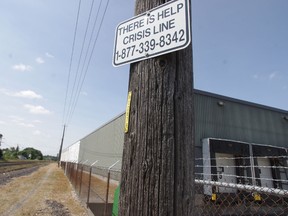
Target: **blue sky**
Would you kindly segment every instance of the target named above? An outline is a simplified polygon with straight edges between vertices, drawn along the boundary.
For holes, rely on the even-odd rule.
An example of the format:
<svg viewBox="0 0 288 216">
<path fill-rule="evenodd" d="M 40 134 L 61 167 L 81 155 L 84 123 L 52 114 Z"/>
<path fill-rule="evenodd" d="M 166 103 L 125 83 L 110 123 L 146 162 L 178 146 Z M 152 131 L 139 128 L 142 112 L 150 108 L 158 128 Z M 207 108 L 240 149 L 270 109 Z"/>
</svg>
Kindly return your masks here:
<svg viewBox="0 0 288 216">
<path fill-rule="evenodd" d="M 14 147 L 19 145 L 20 149 L 27 147 L 33 147 L 40 150 L 45 154 L 57 155 L 62 135 L 64 103 L 77 13 L 79 0 L 1 0 L 0 5 L 0 78 L 0 131 L 4 136 L 2 147 Z M 288 28 L 287 24 L 288 16 L 288 1 L 284 0 L 192 0 L 192 35 L 194 62 L 194 88 L 286 110 L 288 106 L 287 94 L 288 88 Z M 129 71 L 129 65 L 113 68 L 112 63 L 112 58 L 115 29 L 119 23 L 132 17 L 134 12 L 134 0 L 110 0 L 89 66 L 83 67 L 86 72 L 86 78 L 81 89 L 78 102 L 74 113 L 68 124 L 63 147 L 67 147 L 125 110 Z M 72 86 L 74 81 L 91 4 L 92 0 L 82 0 L 74 51 L 70 74 L 70 87 L 68 93 L 67 103 L 69 104 Z M 95 1 L 86 41 L 89 41 L 92 27 L 100 1 Z M 107 0 L 103 0 L 101 5 L 97 24 L 98 28 Z M 87 42 L 83 50 L 83 61 L 87 48 Z M 97 32 L 93 37 L 92 42 L 96 38 Z"/>
</svg>

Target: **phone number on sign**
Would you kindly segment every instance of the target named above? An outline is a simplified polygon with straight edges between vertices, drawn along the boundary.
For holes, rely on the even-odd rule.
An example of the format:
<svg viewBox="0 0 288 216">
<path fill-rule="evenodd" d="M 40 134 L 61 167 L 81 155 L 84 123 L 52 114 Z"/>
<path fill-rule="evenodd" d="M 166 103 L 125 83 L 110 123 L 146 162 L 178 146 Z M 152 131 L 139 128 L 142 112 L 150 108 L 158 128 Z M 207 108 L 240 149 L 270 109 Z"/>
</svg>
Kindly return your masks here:
<svg viewBox="0 0 288 216">
<path fill-rule="evenodd" d="M 143 54 L 148 54 L 149 51 L 152 51 L 159 47 L 162 48 L 165 46 L 169 46 L 173 43 L 179 43 L 185 41 L 185 33 L 183 29 L 182 29 L 178 31 L 177 31 L 172 34 L 168 34 L 160 36 L 158 40 L 154 39 L 152 39 L 148 41 L 142 42 L 139 44 L 130 46 L 121 50 L 116 51 L 116 60 L 120 59 L 118 58 L 125 59 L 131 57 L 138 53 L 140 54 L 145 53 Z"/>
</svg>

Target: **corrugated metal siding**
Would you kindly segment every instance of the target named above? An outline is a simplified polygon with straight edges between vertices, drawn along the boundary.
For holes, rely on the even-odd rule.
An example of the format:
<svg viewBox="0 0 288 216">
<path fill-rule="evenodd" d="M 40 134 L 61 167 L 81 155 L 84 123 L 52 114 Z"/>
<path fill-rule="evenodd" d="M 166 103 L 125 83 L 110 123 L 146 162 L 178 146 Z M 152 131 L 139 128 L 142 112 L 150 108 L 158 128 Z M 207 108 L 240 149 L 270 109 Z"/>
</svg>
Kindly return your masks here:
<svg viewBox="0 0 288 216">
<path fill-rule="evenodd" d="M 196 91 L 194 95 L 195 105 L 195 125 L 196 157 L 202 157 L 202 145 L 201 140 L 205 138 L 218 138 L 245 142 L 278 146 L 279 147 L 288 147 L 288 121 L 283 119 L 283 116 L 287 116 L 288 112 L 262 106 L 255 104 L 200 91 Z M 122 155 L 124 139 L 124 128 L 125 114 L 122 114 L 79 141 L 81 141 L 78 161 L 81 162 L 88 160 L 90 164 L 99 159 L 97 165 L 107 167 L 118 160 L 122 161 Z M 220 106 L 216 103 L 220 101 L 224 102 L 224 106 Z M 69 157 L 65 154 L 71 154 L 64 151 L 64 157 Z M 121 168 L 121 162 L 116 166 Z"/>
<path fill-rule="evenodd" d="M 259 106 L 253 106 L 233 100 L 214 97 L 200 93 L 195 93 L 194 99 L 195 101 L 195 137 L 197 146 L 201 146 L 201 139 L 210 137 L 217 138 L 236 140 L 252 143 L 257 143 L 262 144 L 273 145 L 281 147 L 288 147 L 288 122 L 283 119 L 283 116 L 288 113 L 277 111 L 272 109 L 262 108 Z M 216 104 L 220 101 L 224 102 L 223 107 Z"/>
<path fill-rule="evenodd" d="M 124 125 L 125 115 L 123 114 L 116 118 L 107 124 L 87 136 L 81 140 L 80 152 L 79 161 L 83 161 L 88 160 L 90 164 L 97 160 L 98 160 L 97 166 L 109 167 L 118 160 L 120 160 L 116 167 L 121 167 L 122 153 L 123 149 L 124 135 Z"/>
</svg>

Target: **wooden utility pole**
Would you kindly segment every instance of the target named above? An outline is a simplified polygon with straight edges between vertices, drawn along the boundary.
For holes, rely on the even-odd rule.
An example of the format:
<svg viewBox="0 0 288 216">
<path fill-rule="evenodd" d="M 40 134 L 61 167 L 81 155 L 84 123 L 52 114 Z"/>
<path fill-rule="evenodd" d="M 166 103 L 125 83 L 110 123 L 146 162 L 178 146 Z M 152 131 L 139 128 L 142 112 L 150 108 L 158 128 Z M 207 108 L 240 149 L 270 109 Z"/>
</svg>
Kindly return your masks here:
<svg viewBox="0 0 288 216">
<path fill-rule="evenodd" d="M 129 122 L 129 129 L 125 136 L 123 155 L 121 179 L 120 200 L 119 215 L 124 216 L 168 215 L 181 216 L 188 216 L 193 215 L 194 193 L 194 129 L 193 94 L 192 49 L 191 43 L 187 48 L 173 53 L 131 64 L 130 69 L 129 86 L 128 90 L 132 92 Z M 137 15 L 166 2 L 165 0 L 136 0 L 136 5 L 135 14 Z"/>
<path fill-rule="evenodd" d="M 62 149 L 64 140 L 65 133 L 66 125 L 64 125 L 63 130 L 63 131 L 60 147 L 58 157 L 58 168 L 60 166 L 61 160 Z"/>
</svg>

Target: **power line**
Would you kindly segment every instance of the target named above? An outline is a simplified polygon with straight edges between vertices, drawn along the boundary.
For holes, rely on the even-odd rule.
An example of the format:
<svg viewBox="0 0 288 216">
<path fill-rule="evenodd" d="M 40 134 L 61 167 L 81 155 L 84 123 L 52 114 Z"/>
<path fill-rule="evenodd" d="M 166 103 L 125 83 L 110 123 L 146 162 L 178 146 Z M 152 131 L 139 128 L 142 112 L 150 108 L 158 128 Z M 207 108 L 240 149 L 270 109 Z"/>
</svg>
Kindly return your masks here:
<svg viewBox="0 0 288 216">
<path fill-rule="evenodd" d="M 78 86 L 80 81 L 82 76 L 82 73 L 80 73 L 80 77 L 81 78 L 77 79 L 78 77 L 80 64 L 82 57 L 83 51 L 85 46 L 86 38 L 89 27 L 91 17 L 94 5 L 94 0 L 92 0 L 91 3 L 88 19 L 86 26 L 86 28 L 83 41 L 79 59 L 78 61 L 76 73 L 72 89 L 71 97 L 70 98 L 68 113 L 70 113 L 71 112 L 72 102 L 75 97 L 77 93 L 77 91 L 75 93 L 75 86 L 78 79 L 78 84 L 76 85 Z M 89 45 L 88 48 L 86 49 L 89 49 Z M 77 90 L 78 90 L 78 88 L 77 86 Z M 69 114 L 66 115 L 69 116 Z M 93 32 L 92 33 L 93 35 Z M 67 119 L 68 121 L 68 118 Z"/>
<path fill-rule="evenodd" d="M 109 0 L 108 0 L 105 7 L 104 12 L 101 19 L 99 27 L 97 33 L 96 37 L 93 44 L 92 51 L 91 51 L 87 66 L 85 71 L 84 76 L 81 83 L 80 88 L 77 95 L 75 102 L 72 108 L 72 112 L 70 114 L 68 121 L 69 124 L 71 120 L 73 115 L 79 99 L 80 92 L 83 86 L 83 84 L 85 80 L 90 64 L 94 51 L 96 44 L 98 40 L 99 34 L 100 34 L 102 25 L 106 14 L 109 3 Z"/>
<path fill-rule="evenodd" d="M 90 47 L 93 36 L 97 22 L 99 13 L 102 3 L 103 0 L 101 0 L 99 5 L 98 8 L 94 22 L 92 30 L 90 36 L 89 42 L 87 47 L 86 52 L 84 59 L 83 64 L 81 68 L 81 74 L 79 80 L 77 84 L 77 89 L 75 94 L 78 95 L 78 93 L 80 86 L 80 80 L 82 80 L 84 68 L 86 62 L 87 56 L 89 52 Z M 67 117 L 66 122 L 68 122 L 68 119 L 72 118 L 72 107 L 74 107 L 76 102 L 76 95 L 74 98 L 71 94 L 70 101 L 70 102 L 74 101 L 72 102 L 74 103 L 70 103 L 69 108 L 67 113 Z"/>
<path fill-rule="evenodd" d="M 66 104 L 67 102 L 68 91 L 70 83 L 71 70 L 72 66 L 72 62 L 74 53 L 76 37 L 77 33 L 79 17 L 81 5 L 81 1 L 83 0 L 79 0 L 77 15 L 75 27 L 74 32 L 74 36 L 73 40 L 72 49 L 70 60 L 68 76 L 68 80 L 67 81 L 65 97 L 64 106 L 63 116 L 62 123 L 65 123 Z"/>
<path fill-rule="evenodd" d="M 79 70 L 81 63 L 86 42 L 87 35 L 90 25 L 90 21 L 92 16 L 94 5 L 94 0 L 92 0 L 89 13 L 85 32 L 79 57 L 76 71 L 73 84 L 71 91 L 70 97 L 69 104 L 67 103 L 69 98 L 68 99 L 69 94 L 70 82 L 72 71 L 72 65 L 76 51 L 75 49 L 77 38 L 80 15 L 82 0 L 79 0 L 75 27 L 70 60 L 66 89 L 64 106 L 63 117 L 64 128 L 63 133 L 61 144 L 59 152 L 59 161 L 60 161 L 63 143 L 64 138 L 65 128 L 70 122 L 72 118 L 79 99 L 80 93 L 88 71 L 90 64 L 94 51 L 101 29 L 107 10 L 109 4 L 109 0 L 107 2 L 98 28 L 96 32 L 96 36 L 92 48 L 91 45 L 94 34 L 100 11 L 103 0 L 100 3 L 97 12 L 96 18 L 95 18 L 88 45 L 81 69 L 81 73 L 79 73 Z M 87 63 L 87 61 L 89 54 L 89 59 Z M 90 56 L 89 51 L 91 49 Z"/>
</svg>

